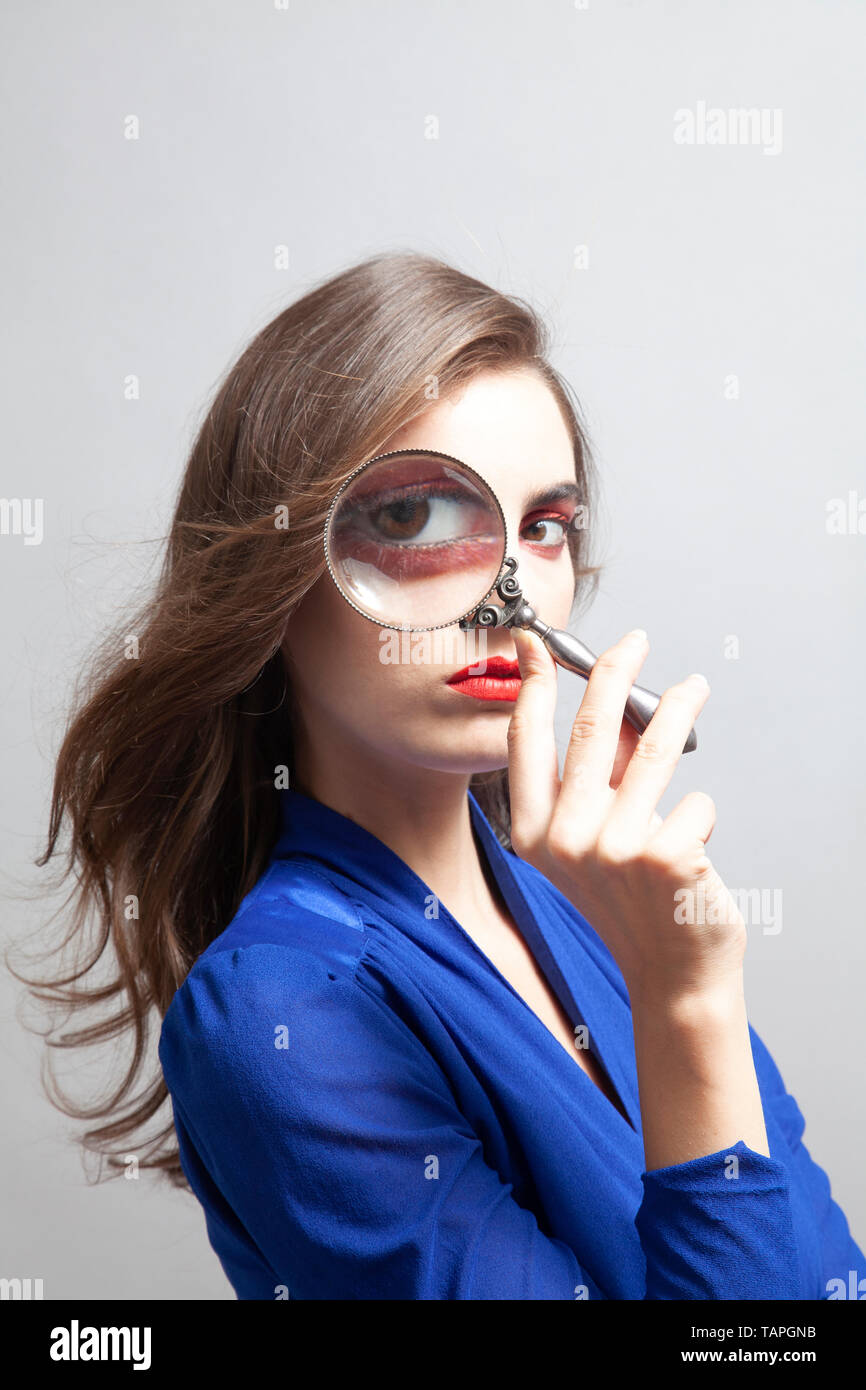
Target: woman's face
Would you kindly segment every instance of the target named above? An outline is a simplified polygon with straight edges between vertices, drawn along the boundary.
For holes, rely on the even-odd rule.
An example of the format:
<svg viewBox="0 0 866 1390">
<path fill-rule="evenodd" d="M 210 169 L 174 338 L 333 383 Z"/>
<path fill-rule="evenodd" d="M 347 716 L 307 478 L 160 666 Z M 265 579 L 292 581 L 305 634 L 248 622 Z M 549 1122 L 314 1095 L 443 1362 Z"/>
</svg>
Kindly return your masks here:
<svg viewBox="0 0 866 1390">
<path fill-rule="evenodd" d="M 420 769 L 467 774 L 507 767 L 507 730 L 514 698 L 484 699 L 448 682 L 460 670 L 498 656 L 516 664 L 516 650 L 508 628 L 463 633 L 456 623 L 435 633 L 407 633 L 381 628 L 349 606 L 327 572 L 318 580 L 291 615 L 283 643 L 297 714 L 294 734 L 299 768 L 314 768 L 323 761 L 352 771 L 403 764 Z M 567 624 L 574 599 L 574 576 L 566 533 L 578 507 L 572 441 L 554 396 L 536 372 L 522 369 L 478 375 L 456 395 L 437 401 L 389 439 L 378 452 L 421 447 L 450 454 L 478 471 L 497 494 L 508 524 L 509 552 L 515 556 L 524 595 L 546 623 L 557 628 Z M 499 682 L 498 693 L 515 695 L 516 686 Z M 556 496 L 564 483 L 573 489 L 572 496 Z"/>
</svg>

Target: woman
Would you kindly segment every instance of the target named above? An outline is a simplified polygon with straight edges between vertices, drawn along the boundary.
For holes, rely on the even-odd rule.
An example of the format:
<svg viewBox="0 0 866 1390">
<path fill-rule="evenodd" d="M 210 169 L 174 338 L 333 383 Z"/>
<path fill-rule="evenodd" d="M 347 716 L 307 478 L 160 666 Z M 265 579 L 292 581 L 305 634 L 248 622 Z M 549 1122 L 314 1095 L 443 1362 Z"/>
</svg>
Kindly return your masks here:
<svg viewBox="0 0 866 1390">
<path fill-rule="evenodd" d="M 210 1241 L 240 1299 L 820 1299 L 866 1265 L 822 1172 L 802 1145 L 803 1117 L 746 1016 L 743 989 L 744 922 L 704 850 L 716 816 L 710 798 L 693 791 L 663 820 L 655 809 L 709 689 L 700 677 L 672 685 L 640 742 L 622 717 L 647 652 L 644 636 L 632 632 L 603 654 L 587 682 L 560 779 L 552 730 L 557 671 L 537 637 L 508 627 L 489 631 L 485 681 L 464 678 L 477 658 L 471 635 L 454 627 L 452 660 L 384 661 L 380 630 L 345 602 L 324 567 L 322 528 L 337 487 L 365 459 L 404 447 L 438 450 L 470 463 L 496 491 L 508 521 L 526 594 L 551 626 L 566 625 L 582 581 L 594 579 L 575 512 L 590 498 L 590 454 L 571 394 L 546 361 L 543 328 L 530 309 L 428 256 L 377 255 L 307 294 L 265 327 L 225 378 L 191 452 L 158 591 L 135 625 L 136 655 L 108 650 L 97 686 L 69 730 L 58 764 L 47 859 L 68 812 L 81 876 L 79 909 L 97 903 L 101 931 L 89 970 L 110 939 L 120 967 L 109 993 L 126 993 L 129 1005 L 86 1039 L 134 1029 L 136 1049 L 128 1074 L 84 1141 L 103 1152 L 131 1137 L 171 1093 L 172 1119 L 139 1160 L 189 1184 L 205 1210 Z M 163 1075 L 130 1104 L 154 1007 L 163 1018 L 158 1048 Z M 58 984 L 57 995 L 84 1007 L 106 995 Z M 683 889 L 705 905 L 682 917 Z"/>
</svg>

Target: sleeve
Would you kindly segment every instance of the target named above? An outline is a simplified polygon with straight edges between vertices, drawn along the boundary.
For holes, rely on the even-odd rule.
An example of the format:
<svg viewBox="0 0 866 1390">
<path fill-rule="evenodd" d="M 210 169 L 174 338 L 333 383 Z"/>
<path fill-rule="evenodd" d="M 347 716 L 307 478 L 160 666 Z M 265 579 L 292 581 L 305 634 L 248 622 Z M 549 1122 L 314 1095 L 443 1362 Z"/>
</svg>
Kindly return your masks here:
<svg viewBox="0 0 866 1390">
<path fill-rule="evenodd" d="M 796 1300 L 801 1298 L 799 1259 L 788 1174 L 782 1162 L 752 1150 L 741 1140 L 728 1148 L 687 1162 L 646 1172 L 642 1176 L 644 1195 L 635 1222 L 647 1262 L 645 1298 L 657 1300 Z"/>
<path fill-rule="evenodd" d="M 783 1135 L 790 1154 L 787 1164 L 807 1199 L 815 1237 L 820 1251 L 821 1285 L 813 1296 L 819 1298 L 861 1298 L 866 1296 L 866 1257 L 851 1235 L 845 1214 L 833 1198 L 828 1174 L 812 1158 L 802 1139 L 806 1122 L 796 1100 L 788 1091 L 779 1070 L 766 1045 L 750 1025 L 753 1053 L 766 1110 L 769 1108 Z"/>
<path fill-rule="evenodd" d="M 334 971 L 306 952 L 258 945 L 216 955 L 207 967 L 193 972 L 175 996 L 160 1039 L 160 1057 L 171 1094 L 179 1099 L 195 1144 L 218 1188 L 294 1299 L 517 1300 L 604 1298 L 572 1248 L 545 1233 L 489 1164 L 438 1063 L 401 1018 L 355 976 Z M 723 1177 L 721 1154 L 643 1175 L 646 1193 L 636 1221 L 647 1257 L 646 1298 L 796 1298 L 785 1169 L 741 1144 L 736 1146 L 745 1180 L 734 1184 Z"/>
</svg>

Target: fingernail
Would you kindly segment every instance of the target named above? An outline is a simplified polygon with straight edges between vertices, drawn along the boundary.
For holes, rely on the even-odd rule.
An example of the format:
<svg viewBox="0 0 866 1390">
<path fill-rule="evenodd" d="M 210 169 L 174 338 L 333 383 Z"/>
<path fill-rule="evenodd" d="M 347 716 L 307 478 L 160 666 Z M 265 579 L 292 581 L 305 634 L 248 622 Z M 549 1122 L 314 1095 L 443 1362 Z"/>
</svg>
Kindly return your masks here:
<svg viewBox="0 0 866 1390">
<path fill-rule="evenodd" d="M 641 641 L 647 640 L 647 632 L 643 629 L 638 628 L 630 631 L 627 636 L 630 640 Z"/>
<path fill-rule="evenodd" d="M 701 673 L 692 673 L 687 679 L 696 685 L 701 685 L 709 688 L 709 683 L 705 675 Z"/>
</svg>

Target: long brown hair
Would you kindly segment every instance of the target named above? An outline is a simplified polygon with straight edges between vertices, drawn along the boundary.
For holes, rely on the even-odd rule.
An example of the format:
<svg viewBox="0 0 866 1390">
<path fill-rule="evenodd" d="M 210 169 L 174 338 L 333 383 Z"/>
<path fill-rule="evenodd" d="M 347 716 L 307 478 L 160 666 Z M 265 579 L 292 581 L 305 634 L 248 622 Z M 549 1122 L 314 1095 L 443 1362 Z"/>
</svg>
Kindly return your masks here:
<svg viewBox="0 0 866 1390">
<path fill-rule="evenodd" d="M 533 309 L 431 256 L 401 252 L 376 255 L 329 279 L 285 309 L 255 336 L 223 379 L 190 451 L 155 591 L 101 643 L 64 734 L 55 769 L 46 851 L 35 862 L 41 869 L 56 853 L 61 824 L 68 819 L 70 840 L 60 883 L 72 876 L 66 934 L 49 953 L 64 962 L 52 979 L 35 980 L 13 971 L 38 1001 L 73 1012 L 94 1009 L 80 1028 L 46 1036 L 48 1053 L 128 1037 L 130 1065 L 111 1093 L 88 1105 L 77 1104 L 58 1087 L 49 1065 L 45 1085 L 52 1102 L 68 1116 L 96 1122 L 79 1141 L 116 1175 L 123 1170 L 136 1136 L 138 1166 L 161 1169 L 177 1186 L 185 1186 L 171 1119 L 146 1140 L 136 1135 L 160 1110 L 169 1092 L 148 1051 L 173 995 L 204 948 L 223 930 L 266 866 L 278 832 L 278 769 L 292 767 L 290 697 L 280 643 L 291 611 L 325 569 L 321 532 L 329 504 L 343 478 L 432 403 L 482 371 L 532 366 L 553 391 L 573 439 L 576 478 L 591 515 L 592 462 L 578 401 L 547 359 L 548 331 Z M 473 791 L 506 847 L 511 833 L 505 769 L 472 778 Z M 594 590 L 599 567 L 587 564 L 588 527 L 571 535 L 576 594 L 585 579 Z"/>
</svg>

